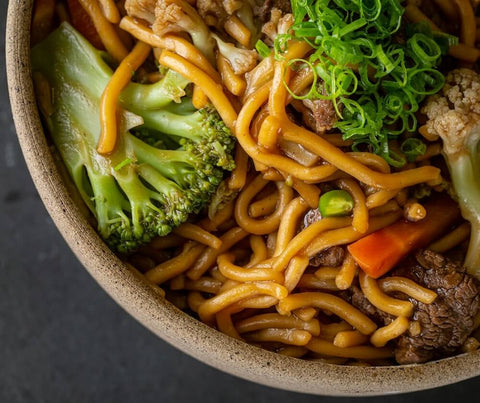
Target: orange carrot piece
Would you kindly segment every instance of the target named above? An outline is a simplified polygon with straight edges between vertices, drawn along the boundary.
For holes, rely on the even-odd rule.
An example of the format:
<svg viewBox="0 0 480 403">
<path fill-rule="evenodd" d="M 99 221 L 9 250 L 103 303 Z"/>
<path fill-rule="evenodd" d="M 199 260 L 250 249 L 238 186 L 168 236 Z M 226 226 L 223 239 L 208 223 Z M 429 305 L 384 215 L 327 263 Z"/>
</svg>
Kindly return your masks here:
<svg viewBox="0 0 480 403">
<path fill-rule="evenodd" d="M 100 37 L 96 29 L 92 20 L 88 14 L 77 0 L 67 0 L 69 11 L 70 16 L 73 27 L 81 33 L 95 48 L 103 50 L 105 49 Z"/>
<path fill-rule="evenodd" d="M 402 220 L 362 238 L 348 246 L 348 250 L 362 270 L 371 277 L 378 278 L 390 270 L 402 259 L 412 251 L 426 246 L 450 228 L 460 216 L 460 211 L 457 204 L 449 197 L 445 195 L 439 195 L 425 204 L 427 215 L 423 220 L 416 222 L 410 222 Z"/>
</svg>

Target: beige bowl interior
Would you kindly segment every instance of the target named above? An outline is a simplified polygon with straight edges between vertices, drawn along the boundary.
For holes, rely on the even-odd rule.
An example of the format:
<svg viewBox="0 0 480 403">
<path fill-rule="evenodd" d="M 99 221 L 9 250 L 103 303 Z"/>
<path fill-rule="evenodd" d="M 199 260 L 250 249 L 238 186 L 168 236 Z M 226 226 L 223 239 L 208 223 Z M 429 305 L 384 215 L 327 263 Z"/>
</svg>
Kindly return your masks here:
<svg viewBox="0 0 480 403">
<path fill-rule="evenodd" d="M 132 273 L 106 246 L 86 220 L 70 196 L 46 143 L 34 98 L 29 61 L 29 29 L 33 0 L 10 0 L 8 12 L 6 40 L 8 85 L 13 114 L 20 143 L 31 175 L 47 209 L 66 241 L 87 270 L 113 299 L 135 318 L 161 338 L 182 351 L 211 366 L 242 378 L 274 387 L 306 393 L 328 395 L 365 395 L 397 393 L 431 388 L 460 381 L 480 374 L 480 351 L 421 365 L 382 367 L 347 367 L 285 357 L 256 348 L 222 334 L 188 316 L 163 299 L 158 292 L 139 276 Z"/>
</svg>

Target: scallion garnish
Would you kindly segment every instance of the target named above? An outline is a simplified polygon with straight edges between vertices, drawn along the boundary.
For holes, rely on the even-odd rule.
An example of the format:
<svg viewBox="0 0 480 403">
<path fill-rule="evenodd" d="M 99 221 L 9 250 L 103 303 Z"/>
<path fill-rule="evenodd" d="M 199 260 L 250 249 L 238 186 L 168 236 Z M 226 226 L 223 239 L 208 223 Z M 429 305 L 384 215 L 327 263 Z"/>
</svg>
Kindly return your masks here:
<svg viewBox="0 0 480 403">
<path fill-rule="evenodd" d="M 259 55 L 263 58 L 265 58 L 269 56 L 271 52 L 271 49 L 260 39 L 256 42 L 255 47 Z"/>
<path fill-rule="evenodd" d="M 353 149 L 358 149 L 362 145 L 367 145 L 374 152 L 382 156 L 393 166 L 402 166 L 406 162 L 404 157 L 394 153 L 389 147 L 389 141 L 406 132 L 413 132 L 418 128 L 415 114 L 419 109 L 419 105 L 426 97 L 439 91 L 444 86 L 444 76 L 437 69 L 443 55 L 447 53 L 449 47 L 459 41 L 451 35 L 433 32 L 424 24 L 408 24 L 400 31 L 404 9 L 399 0 L 291 0 L 294 23 L 291 34 L 278 35 L 274 44 L 275 56 L 278 60 L 287 49 L 289 39 L 307 41 L 315 49 L 306 60 L 295 60 L 295 65 L 302 65 L 312 69 L 314 76 L 313 84 L 303 95 L 291 94 L 298 99 L 331 99 L 339 119 L 335 126 L 343 133 L 343 137 L 354 141 Z M 424 148 L 407 140 L 402 150 L 408 160 L 419 155 Z"/>
</svg>

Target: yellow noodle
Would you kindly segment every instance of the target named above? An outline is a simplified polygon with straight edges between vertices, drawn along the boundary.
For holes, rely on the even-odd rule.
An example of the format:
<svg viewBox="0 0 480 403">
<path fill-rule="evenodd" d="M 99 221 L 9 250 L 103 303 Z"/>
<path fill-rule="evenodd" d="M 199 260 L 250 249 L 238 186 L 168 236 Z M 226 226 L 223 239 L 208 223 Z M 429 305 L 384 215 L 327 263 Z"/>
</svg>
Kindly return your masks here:
<svg viewBox="0 0 480 403">
<path fill-rule="evenodd" d="M 194 85 L 193 90 L 192 99 L 192 103 L 195 108 L 200 109 L 205 107 L 208 103 L 208 98 L 201 88 L 198 85 Z"/>
<path fill-rule="evenodd" d="M 357 330 L 348 330 L 346 331 L 341 331 L 336 334 L 334 338 L 333 343 L 336 347 L 346 348 L 360 345 L 364 344 L 369 340 L 368 336 L 363 334 Z"/>
<path fill-rule="evenodd" d="M 435 179 L 440 178 L 440 170 L 432 166 L 426 166 L 389 174 L 374 171 L 346 154 L 341 150 L 319 136 L 312 132 L 291 122 L 284 122 L 284 130 L 283 135 L 286 140 L 297 142 L 312 152 L 317 154 L 326 161 L 334 165 L 339 169 L 349 174 L 360 181 L 372 186 L 376 186 L 383 189 L 396 189 L 413 185 Z M 240 114 L 237 123 L 237 135 L 243 127 L 239 123 L 241 120 Z"/>
<path fill-rule="evenodd" d="M 270 233 L 277 229 L 282 215 L 287 205 L 293 197 L 293 190 L 283 182 L 276 182 L 276 185 L 279 192 L 279 197 L 276 210 L 269 216 L 259 220 L 251 218 L 248 214 L 248 206 L 255 195 L 269 183 L 259 174 L 238 196 L 235 208 L 235 219 L 240 226 L 250 233 L 258 235 L 262 235 Z"/>
<path fill-rule="evenodd" d="M 314 223 L 303 230 L 290 241 L 285 249 L 277 258 L 273 266 L 274 270 L 280 271 L 284 269 L 292 257 L 293 257 L 301 250 L 311 244 L 314 239 L 319 237 L 319 235 L 328 230 L 335 228 L 340 228 L 345 227 L 351 223 L 351 218 L 347 217 L 328 217 Z"/>
<path fill-rule="evenodd" d="M 213 294 L 217 294 L 221 290 L 222 282 L 216 279 L 208 277 L 201 277 L 200 279 L 196 280 L 184 279 L 184 289 L 194 291 L 198 291 Z"/>
<path fill-rule="evenodd" d="M 226 308 L 222 310 L 216 314 L 216 321 L 218 329 L 229 336 L 241 340 L 242 338 L 236 329 L 231 317 L 231 315 L 238 312 L 244 309 L 235 305 L 231 306 Z"/>
<path fill-rule="evenodd" d="M 352 225 L 355 230 L 361 233 L 365 233 L 368 229 L 369 221 L 369 217 L 368 206 L 366 203 L 365 196 L 362 190 L 358 184 L 354 180 L 350 179 L 340 179 L 335 182 L 339 188 L 345 190 L 353 197 L 354 203 Z"/>
<path fill-rule="evenodd" d="M 335 279 L 338 275 L 340 268 L 336 267 L 332 267 L 324 266 L 325 267 L 321 267 L 315 271 L 314 275 L 318 278 L 322 280 L 330 280 Z"/>
<path fill-rule="evenodd" d="M 278 135 L 280 128 L 281 123 L 278 118 L 272 115 L 268 115 L 263 121 L 260 127 L 257 138 L 258 145 L 266 150 L 275 151 L 277 148 L 277 141 Z"/>
<path fill-rule="evenodd" d="M 313 257 L 318 253 L 332 246 L 343 245 L 356 241 L 366 234 L 360 234 L 350 226 L 345 228 L 334 229 L 325 232 L 322 236 L 315 239 L 305 248 L 304 253 L 309 257 Z M 391 213 L 376 217 L 372 217 L 369 222 L 369 227 L 367 234 L 373 232 L 389 225 L 398 220 L 401 216 L 401 211 L 396 211 Z"/>
<path fill-rule="evenodd" d="M 234 15 L 230 15 L 227 19 L 224 25 L 224 28 L 227 33 L 244 47 L 249 47 L 251 38 L 251 34 L 250 30 L 246 27 L 240 19 Z"/>
<path fill-rule="evenodd" d="M 309 264 L 309 258 L 300 256 L 296 256 L 292 258 L 285 271 L 285 277 L 284 284 L 288 291 L 292 292 L 298 284 Z"/>
<path fill-rule="evenodd" d="M 396 200 L 390 200 L 381 206 L 376 207 L 369 210 L 369 214 L 371 218 L 372 217 L 386 214 L 397 211 L 401 208 Z"/>
<path fill-rule="evenodd" d="M 111 22 L 107 20 L 103 14 L 99 4 L 96 0 L 78 0 L 81 5 L 93 21 L 95 28 L 99 35 L 106 50 L 117 62 L 121 62 L 128 54 L 128 50 L 123 43 L 118 35 L 118 34 Z"/>
<path fill-rule="evenodd" d="M 185 244 L 181 254 L 159 265 L 145 273 L 146 278 L 155 283 L 160 284 L 188 270 L 201 254 L 204 249 L 204 245 L 198 245 L 196 242 L 190 241 Z"/>
<path fill-rule="evenodd" d="M 346 322 L 344 321 L 340 321 L 342 322 L 338 322 L 327 324 L 320 323 L 321 328 L 321 332 L 320 337 L 326 340 L 333 341 L 336 336 L 339 332 L 349 331 L 353 330 L 352 326 Z"/>
<path fill-rule="evenodd" d="M 408 330 L 410 321 L 406 317 L 400 316 L 393 321 L 389 324 L 383 327 L 378 329 L 372 334 L 370 338 L 370 342 L 376 347 L 383 347 L 390 341 L 401 335 Z"/>
<path fill-rule="evenodd" d="M 386 161 L 381 157 L 377 155 L 372 153 L 362 152 L 349 152 L 346 154 L 358 161 L 367 166 L 375 169 L 376 171 L 387 174 L 390 173 L 390 167 Z"/>
<path fill-rule="evenodd" d="M 393 357 L 393 349 L 389 348 L 377 348 L 370 346 L 357 346 L 344 348 L 336 346 L 332 343 L 323 339 L 314 337 L 306 346 L 309 350 L 327 356 L 351 358 L 369 360 Z"/>
<path fill-rule="evenodd" d="M 222 246 L 218 249 L 208 248 L 200 255 L 191 269 L 187 272 L 187 276 L 192 280 L 196 280 L 202 276 L 216 261 L 217 257 L 231 248 L 235 244 L 250 234 L 239 227 L 234 227 L 221 236 Z"/>
<path fill-rule="evenodd" d="M 205 299 L 200 292 L 196 291 L 193 291 L 187 294 L 187 303 L 189 307 L 193 312 L 198 313 L 199 307 L 206 301 Z"/>
<path fill-rule="evenodd" d="M 237 144 L 235 150 L 235 168 L 232 172 L 230 177 L 228 180 L 228 185 L 229 189 L 236 190 L 240 190 L 245 186 L 246 182 L 248 167 L 248 156 L 242 148 Z"/>
<path fill-rule="evenodd" d="M 278 191 L 274 191 L 274 192 L 261 199 L 250 204 L 248 210 L 248 215 L 253 218 L 265 216 L 270 214 L 274 212 L 278 201 L 279 195 Z"/>
<path fill-rule="evenodd" d="M 326 291 L 337 291 L 339 290 L 335 283 L 335 279 L 320 279 L 313 274 L 303 274 L 298 283 L 298 288 L 303 289 L 310 289 Z"/>
<path fill-rule="evenodd" d="M 292 187 L 295 189 L 308 205 L 311 208 L 317 208 L 319 203 L 320 194 L 321 192 L 319 188 L 315 185 L 306 183 L 305 181 L 300 180 L 296 178 L 292 178 Z"/>
<path fill-rule="evenodd" d="M 227 278 L 240 282 L 263 281 L 273 281 L 279 283 L 283 283 L 283 274 L 276 272 L 271 269 L 258 269 L 252 268 L 246 269 L 232 263 L 234 259 L 233 254 L 223 254 L 218 257 L 217 262 L 220 272 Z"/>
<path fill-rule="evenodd" d="M 280 300 L 277 308 L 280 314 L 288 314 L 293 310 L 301 307 L 310 306 L 330 311 L 350 324 L 364 334 L 371 334 L 377 327 L 375 323 L 360 311 L 339 297 L 333 295 L 320 292 L 307 292 L 303 293 L 292 294 L 285 298 Z"/>
<path fill-rule="evenodd" d="M 383 205 L 393 198 L 399 193 L 400 189 L 394 189 L 390 190 L 380 190 L 368 196 L 366 200 L 366 205 L 368 209 L 370 209 L 378 207 Z"/>
<path fill-rule="evenodd" d="M 382 292 L 379 287 L 376 280 L 370 277 L 360 270 L 359 273 L 360 286 L 365 296 L 369 301 L 369 302 L 380 310 L 395 316 L 400 316 L 411 317 L 413 310 L 413 306 L 411 302 L 397 299 L 391 297 Z"/>
<path fill-rule="evenodd" d="M 206 57 L 192 44 L 185 39 L 171 34 L 165 35 L 161 37 L 153 33 L 153 31 L 131 17 L 127 16 L 122 18 L 119 26 L 126 31 L 139 40 L 148 44 L 155 48 L 167 49 L 183 57 L 204 71 L 210 76 L 214 78 L 216 81 L 220 81 L 220 75 L 210 63 Z"/>
<path fill-rule="evenodd" d="M 344 290 L 348 289 L 352 284 L 357 271 L 357 267 L 356 263 L 351 254 L 347 252 L 341 267 L 335 279 L 335 283 L 339 289 Z"/>
<path fill-rule="evenodd" d="M 380 288 L 383 292 L 401 292 L 417 300 L 426 304 L 430 304 L 436 299 L 437 295 L 435 292 L 427 288 L 421 286 L 412 280 L 403 277 L 391 276 L 378 280 L 378 284 Z"/>
<path fill-rule="evenodd" d="M 244 335 L 245 340 L 252 342 L 278 342 L 290 345 L 304 346 L 311 340 L 312 336 L 310 333 L 304 330 L 290 329 L 282 329 L 270 328 L 261 330 Z"/>
<path fill-rule="evenodd" d="M 230 305 L 242 299 L 260 294 L 269 295 L 281 299 L 288 295 L 286 288 L 278 284 L 270 282 L 258 282 L 254 283 L 240 284 L 227 291 L 207 300 L 199 307 L 198 312 L 201 320 L 207 323 L 211 323 L 216 313 Z"/>
<path fill-rule="evenodd" d="M 299 179 L 313 182 L 317 182 L 333 174 L 337 169 L 332 165 L 321 165 L 314 167 L 306 167 L 284 156 L 265 152 L 266 151 L 260 149 L 255 141 L 250 135 L 249 128 L 251 120 L 258 110 L 268 98 L 271 83 L 267 83 L 247 99 L 240 112 L 237 120 L 235 132 L 238 140 L 242 147 L 249 156 L 256 161 L 260 162 L 266 166 L 279 169 Z"/>
<path fill-rule="evenodd" d="M 470 223 L 467 222 L 462 224 L 446 235 L 438 240 L 431 244 L 428 248 L 438 253 L 443 253 L 459 245 L 468 239 L 470 235 L 471 229 Z"/>
<path fill-rule="evenodd" d="M 178 227 L 173 230 L 173 233 L 187 239 L 193 240 L 197 242 L 208 246 L 214 249 L 220 248 L 222 241 L 217 237 L 213 235 L 209 232 L 198 226 L 194 224 L 188 223 L 183 223 Z"/>
<path fill-rule="evenodd" d="M 268 328 L 287 328 L 305 330 L 312 334 L 314 336 L 318 336 L 320 333 L 320 325 L 318 319 L 313 319 L 309 321 L 304 321 L 293 316 L 283 316 L 277 313 L 268 313 L 253 316 L 249 318 L 240 321 L 235 324 L 236 329 L 240 334 Z"/>
<path fill-rule="evenodd" d="M 288 244 L 294 236 L 297 230 L 297 226 L 299 218 L 305 213 L 308 208 L 308 206 L 305 202 L 301 197 L 297 197 L 290 202 L 285 209 L 283 214 L 279 225 L 274 256 L 280 255 L 283 250 L 285 250 Z"/>
<path fill-rule="evenodd" d="M 251 248 L 253 252 L 249 262 L 245 266 L 246 268 L 250 268 L 267 259 L 267 255 L 268 253 L 266 245 L 262 237 L 255 235 L 251 235 L 249 239 Z"/>
<path fill-rule="evenodd" d="M 199 86 L 209 99 L 217 110 L 226 126 L 233 130 L 237 118 L 237 114 L 231 103 L 223 91 L 221 85 L 217 84 L 214 78 L 209 75 L 186 59 L 168 50 L 164 49 L 159 58 L 159 63 L 175 71 L 194 83 Z"/>
<path fill-rule="evenodd" d="M 232 67 L 226 58 L 219 53 L 217 55 L 217 67 L 220 73 L 222 80 L 223 85 L 230 91 L 233 95 L 240 96 L 245 92 L 246 87 L 246 83 L 244 79 L 240 76 L 235 73 Z"/>
<path fill-rule="evenodd" d="M 117 24 L 120 22 L 120 14 L 118 9 L 114 1 L 115 0 L 99 0 L 100 5 L 104 15 L 110 23 Z"/>
<path fill-rule="evenodd" d="M 312 307 L 308 307 L 304 308 L 300 308 L 294 311 L 293 310 L 293 314 L 302 320 L 307 322 L 313 319 L 317 314 L 317 309 L 316 309 Z"/>
<path fill-rule="evenodd" d="M 456 4 L 458 8 L 459 14 L 461 21 L 461 33 L 460 38 L 461 42 L 468 46 L 475 47 L 476 31 L 476 26 L 475 13 L 472 7 L 470 0 L 453 0 Z"/>
<path fill-rule="evenodd" d="M 132 51 L 123 59 L 118 67 L 113 74 L 102 94 L 100 101 L 100 120 L 101 128 L 100 137 L 98 142 L 97 151 L 101 154 L 109 154 L 114 150 L 117 140 L 117 103 L 121 92 L 131 81 L 132 75 L 145 61 L 151 51 L 151 46 L 139 41 Z"/>
</svg>

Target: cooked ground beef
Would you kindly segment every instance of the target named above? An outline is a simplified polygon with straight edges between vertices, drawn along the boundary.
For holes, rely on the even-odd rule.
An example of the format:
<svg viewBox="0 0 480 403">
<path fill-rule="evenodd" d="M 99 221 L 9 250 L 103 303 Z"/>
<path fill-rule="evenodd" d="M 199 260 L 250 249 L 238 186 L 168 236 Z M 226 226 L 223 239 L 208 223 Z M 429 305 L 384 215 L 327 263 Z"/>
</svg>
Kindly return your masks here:
<svg viewBox="0 0 480 403">
<path fill-rule="evenodd" d="M 421 330 L 419 334 L 414 336 L 407 332 L 396 340 L 395 358 L 399 364 L 420 363 L 454 354 L 465 342 L 474 329 L 474 319 L 480 308 L 480 283 L 461 268 L 441 255 L 428 250 L 419 252 L 403 261 L 396 269 L 391 272 L 391 276 L 400 276 L 410 278 L 419 284 L 435 291 L 439 297 L 431 304 L 425 304 L 409 297 L 414 306 L 413 320 L 418 321 Z M 380 324 L 388 324 L 394 318 L 372 306 L 357 287 L 352 287 L 350 291 L 351 303 Z"/>
</svg>

